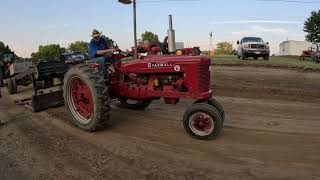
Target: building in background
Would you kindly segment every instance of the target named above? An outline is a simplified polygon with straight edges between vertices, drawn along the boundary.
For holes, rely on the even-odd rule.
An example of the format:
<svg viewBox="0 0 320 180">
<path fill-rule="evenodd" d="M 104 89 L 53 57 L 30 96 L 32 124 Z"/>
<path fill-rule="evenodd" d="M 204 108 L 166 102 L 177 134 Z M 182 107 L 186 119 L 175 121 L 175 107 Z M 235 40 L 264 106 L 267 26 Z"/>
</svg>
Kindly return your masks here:
<svg viewBox="0 0 320 180">
<path fill-rule="evenodd" d="M 289 40 L 282 42 L 279 46 L 279 55 L 282 56 L 300 56 L 302 53 L 302 51 L 307 50 L 311 47 L 312 43 L 311 42 L 303 41 L 299 41 Z"/>
</svg>

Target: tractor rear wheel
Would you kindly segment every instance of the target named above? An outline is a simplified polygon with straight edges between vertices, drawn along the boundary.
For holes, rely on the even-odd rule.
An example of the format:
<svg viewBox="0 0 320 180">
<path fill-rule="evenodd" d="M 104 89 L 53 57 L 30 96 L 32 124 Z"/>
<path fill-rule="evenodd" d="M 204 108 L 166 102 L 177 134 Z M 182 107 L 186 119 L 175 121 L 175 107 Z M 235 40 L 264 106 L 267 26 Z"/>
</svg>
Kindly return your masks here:
<svg viewBox="0 0 320 180">
<path fill-rule="evenodd" d="M 222 118 L 220 114 L 217 109 L 210 105 L 206 103 L 198 103 L 191 105 L 186 111 L 183 118 L 183 122 L 184 128 L 188 134 L 192 137 L 203 140 L 208 140 L 217 138 L 220 134 L 222 130 L 223 125 L 222 124 Z"/>
<path fill-rule="evenodd" d="M 143 110 L 148 107 L 151 103 L 153 101 L 149 100 L 139 100 L 123 99 L 118 100 L 120 101 L 120 107 L 122 107 L 135 110 Z"/>
<path fill-rule="evenodd" d="M 108 89 L 102 77 L 92 68 L 86 64 L 81 64 L 73 66 L 69 69 L 65 76 L 64 81 L 64 88 L 63 86 L 65 104 L 67 108 L 71 113 L 73 117 L 71 122 L 81 129 L 87 131 L 95 131 L 105 126 L 111 124 L 110 117 L 110 98 L 108 95 Z"/>
</svg>

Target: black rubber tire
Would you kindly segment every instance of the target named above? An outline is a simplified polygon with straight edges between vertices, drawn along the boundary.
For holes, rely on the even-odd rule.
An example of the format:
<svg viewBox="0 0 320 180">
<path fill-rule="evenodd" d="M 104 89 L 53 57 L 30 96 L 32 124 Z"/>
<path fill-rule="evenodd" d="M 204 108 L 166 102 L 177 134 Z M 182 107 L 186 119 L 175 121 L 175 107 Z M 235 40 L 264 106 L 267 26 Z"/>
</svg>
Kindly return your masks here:
<svg viewBox="0 0 320 180">
<path fill-rule="evenodd" d="M 151 103 L 153 101 L 149 100 L 137 102 L 136 104 L 131 104 L 127 103 L 127 100 L 129 99 L 119 99 L 120 103 L 120 107 L 131 109 L 136 110 L 143 110 L 148 107 Z"/>
<path fill-rule="evenodd" d="M 191 137 L 202 140 L 210 140 L 215 139 L 221 134 L 223 125 L 222 122 L 222 118 L 220 114 L 217 109 L 210 105 L 206 103 L 198 103 L 191 105 L 185 112 L 183 119 L 183 125 L 185 130 Z M 194 133 L 190 127 L 189 122 L 190 117 L 195 113 L 199 113 L 197 112 L 202 112 L 207 114 L 208 115 L 213 119 L 214 123 L 214 128 L 212 132 L 211 132 L 207 135 L 202 136 Z"/>
<path fill-rule="evenodd" d="M 63 90 L 64 90 L 64 96 L 65 104 L 67 108 L 73 116 L 72 123 L 81 129 L 87 131 L 92 132 L 103 128 L 108 125 L 113 125 L 110 118 L 111 114 L 110 102 L 110 98 L 108 95 L 108 88 L 105 82 L 101 77 L 97 71 L 90 67 L 90 65 L 84 64 L 79 64 L 70 68 L 66 74 L 65 74 Z M 92 118 L 90 122 L 86 124 L 80 122 L 69 107 L 71 102 L 68 97 L 70 92 L 68 92 L 70 82 L 74 76 L 75 77 L 79 78 L 90 88 L 93 98 L 94 110 Z"/>
<path fill-rule="evenodd" d="M 14 91 L 12 82 L 11 78 L 8 78 L 6 79 L 8 92 L 10 94 L 14 94 Z"/>
<path fill-rule="evenodd" d="M 0 88 L 3 87 L 4 87 L 3 77 L 1 73 L 1 68 L 0 71 Z"/>
<path fill-rule="evenodd" d="M 247 57 L 245 53 L 242 51 L 241 55 L 241 59 L 244 60 L 246 60 Z"/>
<path fill-rule="evenodd" d="M 206 103 L 217 109 L 220 114 L 222 118 L 222 123 L 224 123 L 225 117 L 225 112 L 223 106 L 216 100 L 212 98 L 207 100 L 202 101 L 200 100 L 195 102 L 194 104 L 199 103 Z"/>
<path fill-rule="evenodd" d="M 13 94 L 17 94 L 17 83 L 15 78 L 11 78 L 12 85 L 13 89 Z"/>
<path fill-rule="evenodd" d="M 316 63 L 320 63 L 320 58 L 318 58 L 320 57 L 316 58 Z"/>
<path fill-rule="evenodd" d="M 257 60 L 258 58 L 259 57 L 254 57 L 254 60 Z"/>
<path fill-rule="evenodd" d="M 263 59 L 267 61 L 268 61 L 270 56 L 268 55 L 266 56 L 264 56 Z"/>
<path fill-rule="evenodd" d="M 241 59 L 241 56 L 239 55 L 236 56 L 238 57 L 236 58 Z"/>
</svg>

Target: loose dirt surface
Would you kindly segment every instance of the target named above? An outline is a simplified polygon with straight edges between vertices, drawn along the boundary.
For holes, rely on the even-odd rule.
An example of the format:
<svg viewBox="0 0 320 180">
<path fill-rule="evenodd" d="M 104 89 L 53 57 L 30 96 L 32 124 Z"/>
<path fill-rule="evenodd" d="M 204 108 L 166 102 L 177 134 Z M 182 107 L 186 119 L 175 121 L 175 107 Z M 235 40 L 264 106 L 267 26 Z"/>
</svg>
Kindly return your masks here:
<svg viewBox="0 0 320 180">
<path fill-rule="evenodd" d="M 64 107 L 55 108 L 44 112 L 34 114 L 22 107 L 13 104 L 12 99 L 17 96 L 10 96 L 3 90 L 3 97 L 0 101 L 0 120 L 5 124 L 0 125 L 0 180 L 25 179 L 166 179 L 200 179 L 241 179 L 245 180 L 258 179 L 320 179 L 320 84 L 320 73 L 304 73 L 286 70 L 243 67 L 224 67 L 220 66 L 214 68 L 213 76 L 215 93 L 225 109 L 227 115 L 223 132 L 217 140 L 209 141 L 201 141 L 190 138 L 183 130 L 181 119 L 185 109 L 193 101 L 183 101 L 176 106 L 166 105 L 161 102 L 155 102 L 143 112 L 121 109 L 113 105 L 112 118 L 116 121 L 115 125 L 99 132 L 91 133 L 83 132 L 69 123 L 70 116 Z M 24 90 L 18 96 L 29 94 L 31 90 Z"/>
</svg>

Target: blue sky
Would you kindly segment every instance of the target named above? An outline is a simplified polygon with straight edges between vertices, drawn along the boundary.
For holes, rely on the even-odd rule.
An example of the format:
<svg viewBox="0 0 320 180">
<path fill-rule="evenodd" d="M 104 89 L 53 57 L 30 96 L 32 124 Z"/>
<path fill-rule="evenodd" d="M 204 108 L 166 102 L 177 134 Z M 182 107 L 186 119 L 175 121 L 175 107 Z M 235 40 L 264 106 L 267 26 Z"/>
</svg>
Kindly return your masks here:
<svg viewBox="0 0 320 180">
<path fill-rule="evenodd" d="M 203 50 L 208 49 L 209 45 L 209 37 L 208 35 L 211 30 L 214 34 L 214 43 L 222 41 L 227 41 L 234 43 L 243 36 L 248 35 L 255 35 L 260 36 L 270 43 L 273 52 L 277 51 L 279 43 L 287 39 L 294 40 L 304 40 L 303 21 L 309 16 L 311 11 L 320 9 L 320 3 L 315 4 L 273 2 L 266 2 L 254 0 L 218 0 L 180 1 L 158 0 L 162 2 L 148 3 L 145 2 L 153 0 L 137 0 L 138 16 L 138 31 L 139 35 L 146 30 L 152 31 L 158 34 L 161 40 L 164 38 L 168 27 L 168 15 L 172 13 L 174 22 L 174 28 L 176 31 L 176 40 L 185 42 L 185 46 L 200 46 Z M 0 16 L 2 20 L 0 27 L 0 40 L 8 44 L 19 56 L 28 57 L 33 52 L 37 50 L 37 47 L 41 44 L 59 43 L 63 46 L 67 46 L 71 42 L 78 40 L 89 41 L 92 29 L 96 28 L 102 31 L 105 35 L 110 37 L 115 40 L 122 49 L 130 48 L 133 43 L 132 12 L 132 7 L 123 5 L 114 0 L 97 0 L 93 1 L 85 0 L 27 0 L 23 1 L 19 0 L 1 0 L 1 7 Z"/>
</svg>

